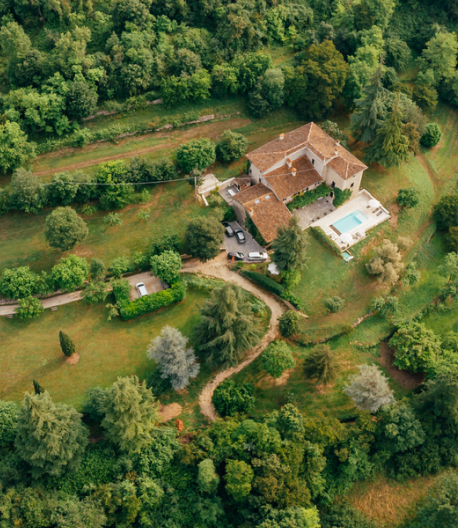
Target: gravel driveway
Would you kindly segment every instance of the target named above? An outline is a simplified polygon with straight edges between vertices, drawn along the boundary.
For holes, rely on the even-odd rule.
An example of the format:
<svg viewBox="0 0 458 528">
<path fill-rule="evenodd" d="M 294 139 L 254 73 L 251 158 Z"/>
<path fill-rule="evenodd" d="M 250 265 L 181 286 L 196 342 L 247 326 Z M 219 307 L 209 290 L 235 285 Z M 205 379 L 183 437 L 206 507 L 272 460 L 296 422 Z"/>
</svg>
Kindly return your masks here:
<svg viewBox="0 0 458 528">
<path fill-rule="evenodd" d="M 242 252 L 245 256 L 244 262 L 248 262 L 247 256 L 249 252 L 266 252 L 265 248 L 259 245 L 247 231 L 243 229 L 246 239 L 246 244 L 238 244 L 236 236 L 230 237 L 225 236 L 225 247 L 227 253 L 232 252 Z M 238 229 L 242 229 L 240 225 L 236 222 L 229 222 L 230 226 L 235 230 Z"/>
</svg>

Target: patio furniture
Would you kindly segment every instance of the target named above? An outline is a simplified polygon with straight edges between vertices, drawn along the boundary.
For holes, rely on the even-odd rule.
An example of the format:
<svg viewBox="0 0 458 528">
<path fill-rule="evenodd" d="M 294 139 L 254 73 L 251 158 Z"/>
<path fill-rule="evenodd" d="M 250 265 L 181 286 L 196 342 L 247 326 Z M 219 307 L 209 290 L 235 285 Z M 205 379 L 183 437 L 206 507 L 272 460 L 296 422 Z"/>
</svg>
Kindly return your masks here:
<svg viewBox="0 0 458 528">
<path fill-rule="evenodd" d="M 227 189 L 229 190 L 227 191 L 229 195 L 229 196 L 233 197 L 236 193 L 231 189 Z"/>
<path fill-rule="evenodd" d="M 376 216 L 380 216 L 383 212 L 383 210 L 380 210 L 377 214 Z"/>
</svg>

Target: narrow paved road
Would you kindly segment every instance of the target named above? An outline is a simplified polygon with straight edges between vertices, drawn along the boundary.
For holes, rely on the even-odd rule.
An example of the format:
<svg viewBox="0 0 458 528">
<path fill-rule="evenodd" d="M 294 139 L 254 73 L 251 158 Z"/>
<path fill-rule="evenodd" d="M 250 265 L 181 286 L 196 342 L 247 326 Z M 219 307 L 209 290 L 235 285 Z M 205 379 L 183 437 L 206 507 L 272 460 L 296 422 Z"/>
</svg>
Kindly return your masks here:
<svg viewBox="0 0 458 528">
<path fill-rule="evenodd" d="M 212 397 L 215 390 L 218 385 L 231 376 L 239 372 L 247 366 L 259 356 L 262 352 L 274 339 L 278 337 L 278 318 L 283 314 L 286 309 L 284 305 L 271 296 L 248 281 L 238 274 L 230 271 L 226 263 L 226 254 L 223 253 L 215 259 L 206 263 L 202 263 L 196 260 L 189 261 L 183 265 L 183 272 L 198 273 L 210 277 L 233 283 L 248 291 L 264 302 L 270 309 L 272 313 L 268 330 L 258 345 L 250 351 L 248 355 L 239 365 L 227 369 L 219 373 L 204 387 L 199 396 L 199 403 L 201 411 L 209 420 L 214 421 L 219 417 L 212 403 Z"/>
</svg>

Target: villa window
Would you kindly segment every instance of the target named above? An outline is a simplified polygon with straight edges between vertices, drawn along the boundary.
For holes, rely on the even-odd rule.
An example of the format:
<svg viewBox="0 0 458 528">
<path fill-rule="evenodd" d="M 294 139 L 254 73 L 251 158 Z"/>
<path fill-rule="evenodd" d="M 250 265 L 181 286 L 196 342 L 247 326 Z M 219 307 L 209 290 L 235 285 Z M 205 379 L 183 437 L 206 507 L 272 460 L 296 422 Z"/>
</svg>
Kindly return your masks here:
<svg viewBox="0 0 458 528">
<path fill-rule="evenodd" d="M 312 165 L 314 165 L 315 161 L 316 160 L 312 159 Z"/>
<path fill-rule="evenodd" d="M 259 183 L 261 183 L 261 178 L 259 178 Z"/>
<path fill-rule="evenodd" d="M 349 187 L 353 188 L 354 187 L 354 183 L 351 183 L 351 186 Z"/>
</svg>

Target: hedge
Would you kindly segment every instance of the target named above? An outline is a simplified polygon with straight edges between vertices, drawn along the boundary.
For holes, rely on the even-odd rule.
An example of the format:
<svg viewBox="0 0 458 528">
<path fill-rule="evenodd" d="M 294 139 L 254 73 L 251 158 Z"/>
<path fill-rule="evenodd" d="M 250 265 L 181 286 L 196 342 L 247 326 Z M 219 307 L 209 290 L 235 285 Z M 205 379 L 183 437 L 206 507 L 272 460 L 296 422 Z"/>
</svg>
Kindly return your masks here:
<svg viewBox="0 0 458 528">
<path fill-rule="evenodd" d="M 290 211 L 312 204 L 319 199 L 318 198 L 327 196 L 331 193 L 331 188 L 325 184 L 321 184 L 321 185 L 314 189 L 303 193 L 296 196 L 293 201 L 286 205 Z"/>
<path fill-rule="evenodd" d="M 123 295 L 120 299 L 116 295 L 116 288 L 114 292 L 116 299 L 120 306 L 120 315 L 125 320 L 131 319 L 169 305 L 175 302 L 181 301 L 185 298 L 186 292 L 186 288 L 183 282 L 180 281 L 173 284 L 171 288 L 141 297 L 131 302 L 127 301 Z"/>
<path fill-rule="evenodd" d="M 329 238 L 321 227 L 317 226 L 311 226 L 310 228 L 317 239 L 321 242 L 329 246 L 336 255 L 340 257 L 342 256 L 342 252 L 339 246 L 334 241 Z"/>
<path fill-rule="evenodd" d="M 284 287 L 279 284 L 273 280 L 265 276 L 253 271 L 241 270 L 240 273 L 244 276 L 252 280 L 268 291 L 269 291 L 281 297 L 285 291 Z"/>
</svg>

